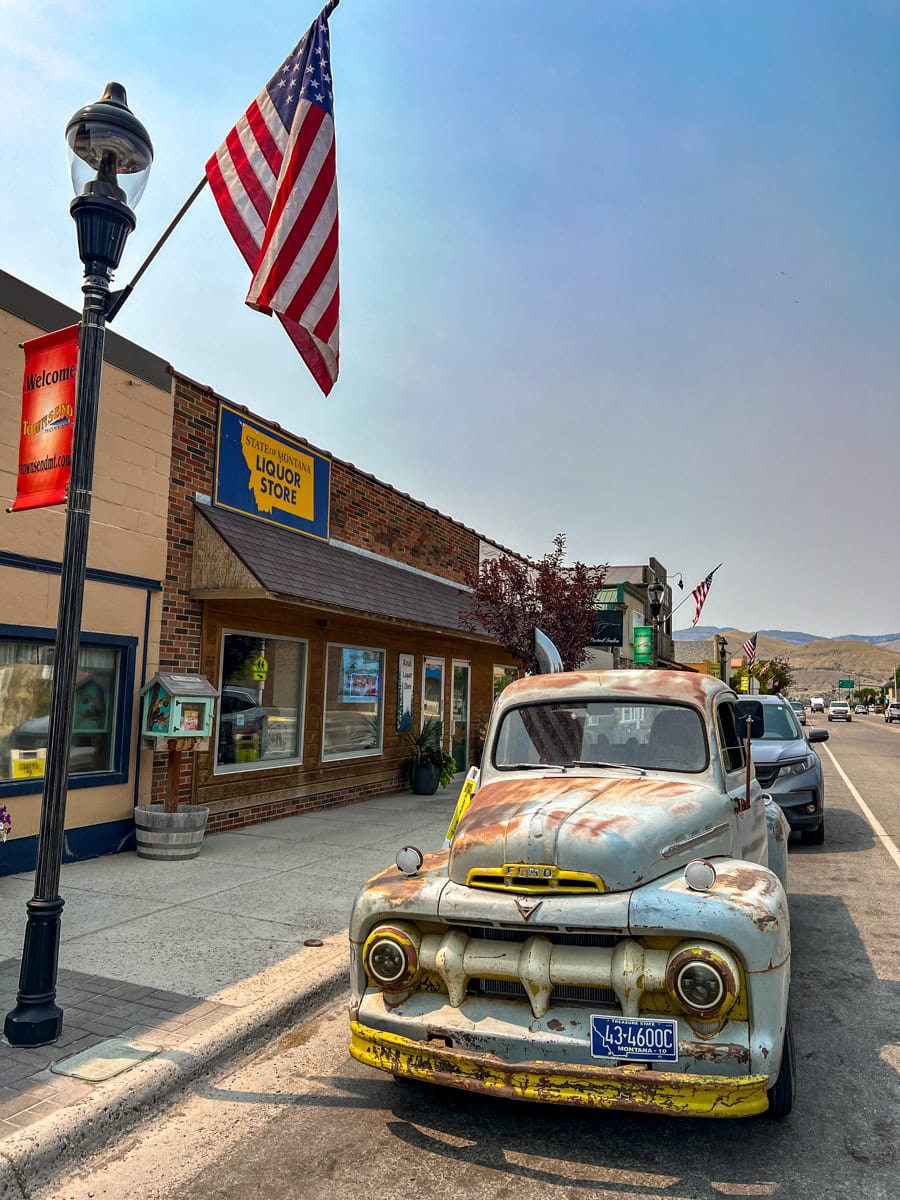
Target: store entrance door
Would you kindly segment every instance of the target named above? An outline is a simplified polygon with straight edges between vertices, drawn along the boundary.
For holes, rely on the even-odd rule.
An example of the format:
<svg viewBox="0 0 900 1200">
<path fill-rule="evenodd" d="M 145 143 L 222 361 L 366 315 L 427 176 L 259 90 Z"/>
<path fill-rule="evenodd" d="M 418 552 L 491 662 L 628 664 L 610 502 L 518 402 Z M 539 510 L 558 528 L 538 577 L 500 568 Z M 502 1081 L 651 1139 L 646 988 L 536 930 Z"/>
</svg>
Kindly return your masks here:
<svg viewBox="0 0 900 1200">
<path fill-rule="evenodd" d="M 458 771 L 467 771 L 470 764 L 469 737 L 470 673 L 470 663 L 454 661 L 452 665 L 451 729 L 451 747 L 450 752 L 456 763 Z"/>
</svg>

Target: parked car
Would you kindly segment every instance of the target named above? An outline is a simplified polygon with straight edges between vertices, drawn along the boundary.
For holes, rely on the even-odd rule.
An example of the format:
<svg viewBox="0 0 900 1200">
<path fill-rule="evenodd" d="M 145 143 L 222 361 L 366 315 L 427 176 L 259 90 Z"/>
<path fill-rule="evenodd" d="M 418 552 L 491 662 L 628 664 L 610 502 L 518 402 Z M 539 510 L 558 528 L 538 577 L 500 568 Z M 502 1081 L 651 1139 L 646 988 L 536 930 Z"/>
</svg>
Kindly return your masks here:
<svg viewBox="0 0 900 1200">
<path fill-rule="evenodd" d="M 218 764 L 226 764 L 259 760 L 265 756 L 265 742 L 268 711 L 260 704 L 258 691 L 250 687 L 227 683 L 222 688 L 219 704 L 218 729 Z"/>
<path fill-rule="evenodd" d="M 798 722 L 801 726 L 805 726 L 807 722 L 806 717 L 806 712 L 805 707 L 801 701 L 789 701 L 790 705 L 795 714 Z"/>
<path fill-rule="evenodd" d="M 900 720 L 900 702 L 895 702 L 890 703 L 885 709 L 885 713 L 884 718 L 886 723 L 891 723 L 896 720 Z"/>
<path fill-rule="evenodd" d="M 868 714 L 870 715 L 875 714 L 877 710 L 875 705 L 870 703 L 868 706 Z"/>
<path fill-rule="evenodd" d="M 755 775 L 761 786 L 781 807 L 793 831 L 799 832 L 802 842 L 809 844 L 823 844 L 825 835 L 824 782 L 821 762 L 810 744 L 828 740 L 828 731 L 822 727 L 810 727 L 807 734 L 801 729 L 791 706 L 777 695 L 740 699 L 737 704 L 738 730 L 743 731 L 747 716 L 751 717 L 751 746 Z"/>
<path fill-rule="evenodd" d="M 670 671 L 612 670 L 538 676 L 511 683 L 493 704 L 480 770 L 472 768 L 444 849 L 423 855 L 409 845 L 398 852 L 397 864 L 369 881 L 356 898 L 351 918 L 351 1047 L 353 1058 L 385 1072 L 489 1095 L 573 1105 L 712 1117 L 789 1113 L 794 1089 L 794 1057 L 788 1012 L 790 953 L 786 883 L 788 826 L 779 807 L 746 772 L 733 691 L 710 676 Z"/>
<path fill-rule="evenodd" d="M 852 721 L 852 717 L 849 704 L 841 701 L 832 701 L 829 707 L 828 714 L 828 721 L 839 720 Z"/>
<path fill-rule="evenodd" d="M 110 770 L 109 735 L 102 733 L 72 733 L 68 766 L 69 774 L 80 774 Z M 19 724 L 11 733 L 9 743 L 10 751 L 23 752 L 34 759 L 40 754 L 45 757 L 49 739 L 49 714 L 27 719 Z M 44 772 L 43 765 L 38 771 L 41 776 Z"/>
</svg>

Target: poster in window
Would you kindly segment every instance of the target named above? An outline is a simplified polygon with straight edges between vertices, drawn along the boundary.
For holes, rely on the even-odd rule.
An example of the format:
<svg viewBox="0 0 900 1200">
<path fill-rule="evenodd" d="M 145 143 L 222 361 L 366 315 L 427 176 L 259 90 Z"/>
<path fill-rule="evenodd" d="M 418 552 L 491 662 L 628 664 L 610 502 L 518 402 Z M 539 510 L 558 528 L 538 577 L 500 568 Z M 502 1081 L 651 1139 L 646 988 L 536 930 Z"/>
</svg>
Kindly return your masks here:
<svg viewBox="0 0 900 1200">
<path fill-rule="evenodd" d="M 414 654 L 400 653 L 398 659 L 397 710 L 397 731 L 409 731 L 412 727 L 412 713 L 414 674 Z"/>
<path fill-rule="evenodd" d="M 443 686 L 443 660 L 426 659 L 424 669 L 422 710 L 424 719 L 433 719 L 440 720 L 442 716 Z"/>
<path fill-rule="evenodd" d="M 380 653 L 356 648 L 343 648 L 342 653 L 342 676 L 341 701 L 345 704 L 358 704 L 369 705 L 378 700 L 380 692 L 381 658 Z"/>
</svg>

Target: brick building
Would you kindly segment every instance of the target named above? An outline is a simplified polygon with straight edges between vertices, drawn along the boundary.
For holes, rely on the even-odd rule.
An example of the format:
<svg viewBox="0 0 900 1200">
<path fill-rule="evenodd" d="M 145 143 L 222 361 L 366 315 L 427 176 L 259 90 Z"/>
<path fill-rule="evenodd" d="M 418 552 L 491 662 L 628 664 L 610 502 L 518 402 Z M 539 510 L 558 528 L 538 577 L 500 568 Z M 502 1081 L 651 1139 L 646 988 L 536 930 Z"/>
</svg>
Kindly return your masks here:
<svg viewBox="0 0 900 1200">
<path fill-rule="evenodd" d="M 417 730 L 426 716 L 441 720 L 446 748 L 464 771 L 472 759 L 478 722 L 491 708 L 495 688 L 517 674 L 516 665 L 487 637 L 467 630 L 462 617 L 469 604 L 463 581 L 477 566 L 485 544 L 475 531 L 220 397 L 214 391 L 175 372 L 169 536 L 160 633 L 160 669 L 201 672 L 221 688 L 216 737 L 183 768 L 181 799 L 210 807 L 210 830 L 230 828 L 405 787 L 408 752 L 402 725 Z M 299 475 L 307 459 L 315 476 L 315 513 L 299 519 L 291 500 L 265 508 L 260 491 L 268 477 L 255 464 L 285 465 L 285 476 Z M 154 771 L 154 794 L 161 798 L 168 763 L 158 755 Z M 401 666 L 408 682 L 405 693 L 400 686 Z M 263 659 L 265 671 L 250 669 Z"/>
<path fill-rule="evenodd" d="M 68 861 L 134 847 L 133 805 L 162 798 L 169 761 L 140 736 L 139 691 L 157 670 L 201 672 L 220 689 L 214 736 L 183 761 L 180 798 L 210 807 L 210 830 L 230 828 L 406 787 L 407 735 L 429 717 L 441 721 L 445 748 L 465 770 L 475 753 L 477 733 L 498 689 L 519 671 L 491 639 L 465 628 L 466 578 L 490 548 L 475 531 L 179 375 L 165 361 L 109 331 L 106 342 L 78 685 L 97 712 L 90 730 L 76 719 L 71 752 L 65 855 Z M 33 868 L 37 847 L 65 510 L 61 506 L 4 516 L 0 537 L 0 799 L 13 815 L 10 839 L 0 847 L 0 874 Z M 22 379 L 21 342 L 78 322 L 79 314 L 0 271 L 0 498 L 7 509 L 15 496 Z"/>
<path fill-rule="evenodd" d="M 477 755 L 478 734 L 499 689 L 518 674 L 517 665 L 486 635 L 468 628 L 466 580 L 486 557 L 505 552 L 473 530 L 171 369 L 163 360 L 109 332 L 102 386 L 79 685 L 103 719 L 73 733 L 65 854 L 69 860 L 134 847 L 133 805 L 163 798 L 169 760 L 140 736 L 139 691 L 157 670 L 205 674 L 220 692 L 213 736 L 185 756 L 178 788 L 183 802 L 208 806 L 213 832 L 407 787 L 408 735 L 430 718 L 441 722 L 444 748 L 464 771 Z M 35 860 L 65 513 L 62 506 L 2 517 L 0 529 L 0 798 L 14 817 L 11 838 L 0 850 L 0 874 L 29 869 Z M 0 497 L 7 508 L 15 492 L 22 371 L 21 341 L 77 322 L 78 314 L 0 271 Z M 665 570 L 653 559 L 647 567 L 625 568 L 605 606 L 623 610 L 622 662 L 632 657 L 629 634 L 645 607 L 647 582 Z"/>
</svg>

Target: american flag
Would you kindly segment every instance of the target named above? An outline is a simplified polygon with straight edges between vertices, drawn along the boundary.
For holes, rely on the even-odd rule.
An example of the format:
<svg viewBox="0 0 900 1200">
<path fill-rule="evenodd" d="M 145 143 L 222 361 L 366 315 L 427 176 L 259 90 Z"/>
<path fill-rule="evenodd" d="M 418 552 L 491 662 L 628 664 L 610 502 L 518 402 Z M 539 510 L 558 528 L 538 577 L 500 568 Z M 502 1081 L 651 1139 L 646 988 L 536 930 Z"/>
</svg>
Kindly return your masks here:
<svg viewBox="0 0 900 1200">
<path fill-rule="evenodd" d="M 710 588 L 714 572 L 713 571 L 693 589 L 691 593 L 696 603 L 695 615 L 691 626 L 696 626 L 699 620 L 702 608 Z"/>
<path fill-rule="evenodd" d="M 748 667 L 752 668 L 755 664 L 758 633 L 754 633 L 751 638 L 744 642 L 742 648 L 743 652 L 746 656 L 748 661 Z"/>
<path fill-rule="evenodd" d="M 330 0 L 268 85 L 252 103 L 206 166 L 206 175 L 223 219 L 254 276 L 245 303 L 263 313 L 276 313 L 323 392 L 328 395 L 337 377 L 339 366 L 338 210 L 329 29 L 327 19 L 339 0 Z"/>
</svg>

